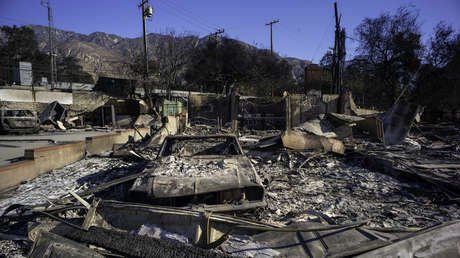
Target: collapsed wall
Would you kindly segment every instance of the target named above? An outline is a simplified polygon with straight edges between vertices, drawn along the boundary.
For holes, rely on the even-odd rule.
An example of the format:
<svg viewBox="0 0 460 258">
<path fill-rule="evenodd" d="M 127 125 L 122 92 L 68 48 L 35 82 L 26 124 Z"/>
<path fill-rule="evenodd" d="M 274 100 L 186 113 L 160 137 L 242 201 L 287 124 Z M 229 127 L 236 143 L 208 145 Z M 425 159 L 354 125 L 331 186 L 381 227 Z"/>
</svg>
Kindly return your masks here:
<svg viewBox="0 0 460 258">
<path fill-rule="evenodd" d="M 218 119 L 222 119 L 225 121 L 229 120 L 228 108 L 230 104 L 228 100 L 225 96 L 216 94 L 202 93 L 190 93 L 188 97 L 188 107 L 190 116 L 189 117 L 191 124 L 202 122 L 206 122 L 216 124 Z"/>
<path fill-rule="evenodd" d="M 275 99 L 257 98 L 253 97 L 247 98 L 242 97 L 239 102 L 238 111 L 240 123 L 241 127 L 248 129 L 264 130 L 271 129 L 285 129 L 285 107 L 283 99 Z"/>
<path fill-rule="evenodd" d="M 210 124 L 222 124 L 230 122 L 234 119 L 238 120 L 240 128 L 260 130 L 275 129 L 282 130 L 286 128 L 286 119 L 289 119 L 290 125 L 294 127 L 307 121 L 315 118 L 319 115 L 339 111 L 339 95 L 322 94 L 320 90 L 311 89 L 305 94 L 288 94 L 282 98 L 268 98 L 241 96 L 232 97 L 232 95 L 225 96 L 216 94 L 204 93 L 190 93 L 188 97 L 188 105 L 191 124 L 203 122 Z M 288 111 L 290 118 L 285 118 Z M 345 103 L 350 103 L 350 101 L 342 101 Z M 285 101 L 289 98 L 289 104 Z"/>
</svg>

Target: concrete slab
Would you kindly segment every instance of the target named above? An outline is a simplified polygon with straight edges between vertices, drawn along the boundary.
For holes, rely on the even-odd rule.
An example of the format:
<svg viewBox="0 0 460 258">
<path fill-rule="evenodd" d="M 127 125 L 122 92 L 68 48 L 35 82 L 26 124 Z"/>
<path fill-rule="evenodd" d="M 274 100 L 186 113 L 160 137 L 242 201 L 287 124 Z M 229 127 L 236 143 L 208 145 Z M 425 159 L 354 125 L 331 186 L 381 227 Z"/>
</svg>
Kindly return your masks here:
<svg viewBox="0 0 460 258">
<path fill-rule="evenodd" d="M 32 135 L 0 135 L 0 166 L 4 166 L 23 159 L 25 149 L 31 149 L 58 145 L 64 143 L 81 141 L 85 141 L 86 137 L 91 137 L 103 135 L 113 134 L 113 131 L 80 131 L 76 132 L 63 132 L 43 133 Z"/>
</svg>

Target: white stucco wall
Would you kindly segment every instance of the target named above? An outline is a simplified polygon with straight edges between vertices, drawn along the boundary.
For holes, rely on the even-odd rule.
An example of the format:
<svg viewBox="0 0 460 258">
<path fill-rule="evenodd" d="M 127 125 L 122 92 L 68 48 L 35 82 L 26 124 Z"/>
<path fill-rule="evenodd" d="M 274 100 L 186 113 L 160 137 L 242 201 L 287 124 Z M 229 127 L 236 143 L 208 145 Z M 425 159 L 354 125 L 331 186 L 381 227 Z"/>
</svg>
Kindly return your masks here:
<svg viewBox="0 0 460 258">
<path fill-rule="evenodd" d="M 62 104 L 73 104 L 73 100 L 72 93 L 53 91 L 35 91 L 35 102 L 44 103 L 50 103 L 54 101 L 57 101 Z M 34 102 L 33 95 L 31 90 L 15 89 L 0 89 L 0 101 L 23 102 Z"/>
</svg>

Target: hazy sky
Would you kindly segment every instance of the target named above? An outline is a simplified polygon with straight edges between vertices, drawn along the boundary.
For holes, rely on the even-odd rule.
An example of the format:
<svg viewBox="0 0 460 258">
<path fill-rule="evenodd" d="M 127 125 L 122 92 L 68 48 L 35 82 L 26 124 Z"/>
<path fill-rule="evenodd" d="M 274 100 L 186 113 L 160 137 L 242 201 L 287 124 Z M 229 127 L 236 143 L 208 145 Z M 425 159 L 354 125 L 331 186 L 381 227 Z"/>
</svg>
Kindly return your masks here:
<svg viewBox="0 0 460 258">
<path fill-rule="evenodd" d="M 274 48 L 280 55 L 312 60 L 317 63 L 329 47 L 333 45 L 334 18 L 333 16 L 333 0 L 235 0 L 231 1 L 213 0 L 149 0 L 154 9 L 154 15 L 147 23 L 147 32 L 162 33 L 173 29 L 178 33 L 187 32 L 203 36 L 223 27 L 227 36 L 266 48 L 270 47 L 269 28 L 264 24 L 274 19 L 280 19 L 280 23 L 274 25 Z M 56 28 L 87 34 L 98 31 L 115 34 L 125 37 L 137 37 L 142 35 L 142 25 L 139 7 L 140 0 L 51 0 Z M 366 17 L 376 17 L 383 12 L 393 12 L 400 6 L 413 5 L 418 10 L 424 41 L 427 40 L 434 26 L 442 20 L 452 25 L 456 30 L 460 30 L 460 0 L 338 0 L 339 11 L 342 15 L 342 26 L 346 29 L 349 36 L 354 37 L 354 28 Z M 47 10 L 40 5 L 40 0 L 0 0 L 0 25 L 13 25 L 38 24 L 47 25 Z M 348 58 L 352 55 L 357 43 L 347 38 Z"/>
</svg>

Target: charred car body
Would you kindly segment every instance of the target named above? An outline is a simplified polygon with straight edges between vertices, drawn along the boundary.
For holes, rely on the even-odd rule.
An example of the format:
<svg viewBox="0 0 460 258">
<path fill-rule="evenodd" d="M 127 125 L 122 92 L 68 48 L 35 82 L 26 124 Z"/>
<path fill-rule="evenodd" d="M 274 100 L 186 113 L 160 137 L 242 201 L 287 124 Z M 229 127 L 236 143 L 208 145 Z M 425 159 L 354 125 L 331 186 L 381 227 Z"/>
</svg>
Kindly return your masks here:
<svg viewBox="0 0 460 258">
<path fill-rule="evenodd" d="M 0 133 L 35 133 L 39 131 L 40 127 L 40 123 L 38 118 L 36 114 L 35 114 L 29 110 L 23 109 L 16 109 L 0 108 Z"/>
<path fill-rule="evenodd" d="M 264 195 L 264 189 L 260 179 L 250 161 L 244 154 L 235 136 L 167 136 L 160 149 L 158 157 L 151 167 L 145 170 L 143 176 L 137 178 L 130 190 L 129 195 L 131 200 L 139 202 L 180 207 L 191 207 L 200 208 L 211 211 L 230 211 L 243 210 L 265 206 Z"/>
</svg>

